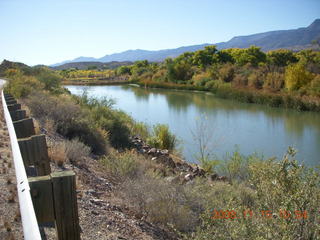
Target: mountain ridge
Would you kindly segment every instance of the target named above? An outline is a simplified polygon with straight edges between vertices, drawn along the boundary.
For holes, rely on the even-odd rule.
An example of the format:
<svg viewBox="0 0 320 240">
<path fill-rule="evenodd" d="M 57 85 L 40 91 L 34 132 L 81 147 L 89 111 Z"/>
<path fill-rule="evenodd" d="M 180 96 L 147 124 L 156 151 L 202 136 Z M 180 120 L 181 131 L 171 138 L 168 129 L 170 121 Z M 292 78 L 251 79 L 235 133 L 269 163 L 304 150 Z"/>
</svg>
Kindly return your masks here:
<svg viewBox="0 0 320 240">
<path fill-rule="evenodd" d="M 274 50 L 279 48 L 292 49 L 294 50 L 307 48 L 311 46 L 311 41 L 320 38 L 320 19 L 316 19 L 308 26 L 295 29 L 283 30 L 277 30 L 241 36 L 236 36 L 225 42 L 221 42 L 213 44 L 207 43 L 195 45 L 185 46 L 170 49 L 154 50 L 145 50 L 141 49 L 129 50 L 104 56 L 100 58 L 86 57 L 80 57 L 51 65 L 53 67 L 60 66 L 67 63 L 84 62 L 103 62 L 103 63 L 115 61 L 119 62 L 128 61 L 147 60 L 153 62 L 163 61 L 166 57 L 176 57 L 187 51 L 195 51 L 200 50 L 209 45 L 216 45 L 219 50 L 229 48 L 246 48 L 252 45 L 258 46 L 264 51 Z"/>
</svg>

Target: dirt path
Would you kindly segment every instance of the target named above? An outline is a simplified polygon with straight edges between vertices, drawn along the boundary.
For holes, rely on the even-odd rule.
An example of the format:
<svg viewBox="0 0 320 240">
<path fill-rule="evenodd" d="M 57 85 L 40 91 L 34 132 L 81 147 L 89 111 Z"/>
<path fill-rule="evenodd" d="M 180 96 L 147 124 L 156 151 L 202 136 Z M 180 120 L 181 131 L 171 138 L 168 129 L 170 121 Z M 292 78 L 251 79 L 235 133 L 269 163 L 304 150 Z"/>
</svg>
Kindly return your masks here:
<svg viewBox="0 0 320 240">
<path fill-rule="evenodd" d="M 16 182 L 15 171 L 13 163 L 8 132 L 3 114 L 3 109 L 2 102 L 0 99 L 0 239 L 2 240 L 11 239 L 9 240 L 18 239 L 23 239 L 23 235 L 21 222 L 19 210 L 18 198 L 16 190 Z"/>
</svg>

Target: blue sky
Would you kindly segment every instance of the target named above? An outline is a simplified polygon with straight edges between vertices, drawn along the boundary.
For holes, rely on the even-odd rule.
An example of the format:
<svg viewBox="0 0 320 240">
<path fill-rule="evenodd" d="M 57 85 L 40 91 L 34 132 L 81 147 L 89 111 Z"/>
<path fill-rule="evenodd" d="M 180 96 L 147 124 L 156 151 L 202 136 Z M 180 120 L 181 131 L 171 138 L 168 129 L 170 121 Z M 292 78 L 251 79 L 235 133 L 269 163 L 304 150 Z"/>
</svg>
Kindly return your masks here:
<svg viewBox="0 0 320 240">
<path fill-rule="evenodd" d="M 105 55 L 130 49 L 139 49 L 156 50 L 205 43 L 214 43 L 228 40 L 234 36 L 244 35 L 273 30 L 291 29 L 308 26 L 314 20 L 320 17 L 320 0 L 226 0 L 222 1 L 210 0 L 72 0 L 0 0 L 0 62 L 4 59 L 23 62 L 30 65 L 41 64 L 51 64 L 81 56 L 100 57 Z"/>
</svg>

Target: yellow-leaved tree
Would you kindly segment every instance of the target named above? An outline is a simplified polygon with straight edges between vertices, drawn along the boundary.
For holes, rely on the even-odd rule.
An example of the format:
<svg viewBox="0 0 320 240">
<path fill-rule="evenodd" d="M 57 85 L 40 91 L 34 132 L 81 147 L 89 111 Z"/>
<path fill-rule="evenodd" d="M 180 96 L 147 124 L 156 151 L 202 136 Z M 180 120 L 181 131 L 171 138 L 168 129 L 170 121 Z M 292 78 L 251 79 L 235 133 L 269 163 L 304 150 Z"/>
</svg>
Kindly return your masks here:
<svg viewBox="0 0 320 240">
<path fill-rule="evenodd" d="M 298 90 L 299 89 L 304 86 L 305 86 L 311 82 L 314 77 L 313 74 L 306 70 L 305 66 L 301 63 L 296 63 L 298 64 L 293 64 L 286 67 L 285 74 L 285 87 L 290 91 Z"/>
</svg>

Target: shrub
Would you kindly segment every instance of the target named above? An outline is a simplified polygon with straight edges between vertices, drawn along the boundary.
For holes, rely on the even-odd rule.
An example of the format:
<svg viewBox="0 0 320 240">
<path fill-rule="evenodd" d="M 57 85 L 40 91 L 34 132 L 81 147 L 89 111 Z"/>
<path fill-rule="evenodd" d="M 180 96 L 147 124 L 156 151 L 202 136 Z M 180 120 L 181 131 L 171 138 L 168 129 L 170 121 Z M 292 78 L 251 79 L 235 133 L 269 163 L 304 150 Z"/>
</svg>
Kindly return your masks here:
<svg viewBox="0 0 320 240">
<path fill-rule="evenodd" d="M 121 180 L 123 180 L 127 178 L 133 178 L 138 172 L 138 159 L 137 161 L 138 156 L 128 151 L 118 154 L 111 153 L 108 155 L 103 157 L 101 160 L 102 163 L 111 174 Z"/>
<path fill-rule="evenodd" d="M 27 96 L 33 91 L 38 89 L 42 89 L 43 86 L 35 77 L 31 76 L 26 76 L 22 74 L 23 73 L 17 70 L 12 73 L 9 68 L 9 70 L 7 70 L 7 76 L 11 79 L 8 83 L 6 87 L 6 91 L 13 95 L 14 97 L 18 98 L 22 98 Z"/>
<path fill-rule="evenodd" d="M 267 73 L 263 87 L 263 88 L 277 91 L 281 90 L 284 86 L 284 75 L 280 73 L 276 72 L 271 72 Z"/>
<path fill-rule="evenodd" d="M 70 141 L 66 141 L 65 143 L 65 147 L 66 155 L 69 161 L 73 163 L 76 163 L 88 157 L 89 157 L 91 151 L 90 147 L 89 147 L 75 138 Z"/>
<path fill-rule="evenodd" d="M 77 138 L 85 144 L 91 147 L 92 151 L 97 154 L 104 154 L 107 149 L 107 143 L 101 130 L 94 123 L 89 113 L 79 107 L 71 98 L 67 96 L 54 97 L 44 92 L 35 92 L 27 99 L 26 103 L 34 117 L 39 119 L 40 123 L 44 124 L 49 121 L 54 122 L 54 129 L 56 129 L 58 133 L 69 139 Z"/>
<path fill-rule="evenodd" d="M 57 89 L 60 87 L 61 77 L 55 72 L 48 69 L 42 68 L 39 74 L 37 75 L 36 76 L 38 80 L 42 83 L 43 83 L 45 91 L 46 90 L 52 90 Z"/>
<path fill-rule="evenodd" d="M 85 93 L 80 97 L 74 97 L 80 105 L 88 109 L 88 113 L 90 117 L 95 124 L 97 126 L 107 132 L 109 140 L 112 146 L 116 148 L 125 148 L 130 146 L 130 142 L 129 139 L 130 135 L 129 124 L 133 121 L 128 115 L 121 111 L 112 109 L 112 106 L 114 102 L 113 100 L 105 99 L 97 100 L 99 99 L 89 98 Z"/>
<path fill-rule="evenodd" d="M 85 159 L 85 158 L 89 157 L 91 151 L 90 147 L 86 146 L 85 144 L 81 142 L 77 139 L 72 139 L 71 141 L 67 140 L 65 140 L 57 142 L 50 142 L 49 140 L 49 158 L 59 166 L 63 166 L 68 160 L 72 163 L 78 163 Z"/>
<path fill-rule="evenodd" d="M 256 89 L 261 89 L 263 84 L 264 76 L 260 72 L 256 72 L 256 71 L 252 73 L 248 76 L 248 86 Z"/>
<path fill-rule="evenodd" d="M 226 64 L 224 64 L 219 70 L 219 79 L 224 82 L 231 82 L 233 80 L 235 72 L 235 70 L 232 64 L 228 63 Z"/>
<path fill-rule="evenodd" d="M 202 221 L 201 226 L 194 235 L 196 239 L 207 239 L 212 236 L 219 239 L 320 239 L 319 236 L 320 227 L 318 223 L 320 218 L 317 213 L 320 199 L 320 173 L 312 170 L 298 164 L 294 157 L 295 151 L 289 147 L 288 152 L 282 160 L 271 159 L 263 161 L 256 161 L 248 164 L 247 169 L 249 173 L 248 180 L 243 182 L 249 187 L 235 182 L 231 185 L 225 185 L 217 191 L 217 186 L 210 189 L 206 185 L 200 186 L 207 189 L 206 196 L 214 194 L 212 198 L 207 203 L 206 208 L 201 217 Z M 237 219 L 214 218 L 213 209 L 220 211 L 235 211 Z"/>
<path fill-rule="evenodd" d="M 189 232 L 195 229 L 198 222 L 197 214 L 193 210 L 185 191 L 183 187 L 166 181 L 163 179 L 156 179 L 146 175 L 134 180 L 129 179 L 122 184 L 121 192 L 122 197 L 129 203 L 131 208 L 137 212 L 147 216 L 148 220 L 163 225 L 171 225 L 179 231 Z"/>
<path fill-rule="evenodd" d="M 241 74 L 236 74 L 233 80 L 232 84 L 236 86 L 247 86 L 248 82 L 248 80 L 246 76 Z"/>
<path fill-rule="evenodd" d="M 146 140 L 149 136 L 150 138 L 149 127 L 145 123 L 141 122 L 137 122 L 133 121 L 130 125 L 130 131 L 132 135 L 135 135 L 140 137 L 141 138 Z"/>
<path fill-rule="evenodd" d="M 319 74 L 311 81 L 310 86 L 310 91 L 311 91 L 313 95 L 320 97 L 320 74 Z"/>
<path fill-rule="evenodd" d="M 67 158 L 65 141 L 60 141 L 62 142 L 50 143 L 49 141 L 49 148 L 48 155 L 49 153 L 49 158 L 59 166 L 61 167 L 67 162 L 68 158 Z"/>
<path fill-rule="evenodd" d="M 290 66 L 286 67 L 285 76 L 285 85 L 287 89 L 291 91 L 296 90 L 297 90 L 303 86 L 308 84 L 309 83 L 310 83 L 313 78 L 313 74 L 306 70 L 304 65 L 300 63 L 296 63 L 298 64 L 288 65 Z"/>
<path fill-rule="evenodd" d="M 207 82 L 211 80 L 209 74 L 206 72 L 201 72 L 197 74 L 196 74 L 192 77 L 192 81 L 195 86 L 201 86 L 201 87 L 205 86 Z"/>
<path fill-rule="evenodd" d="M 167 125 L 161 124 L 156 124 L 158 125 L 154 125 L 153 128 L 152 136 L 147 139 L 148 144 L 149 144 L 157 148 L 163 149 L 174 150 L 177 145 L 177 140 L 175 136 L 171 132 L 170 134 L 169 128 Z"/>
</svg>

